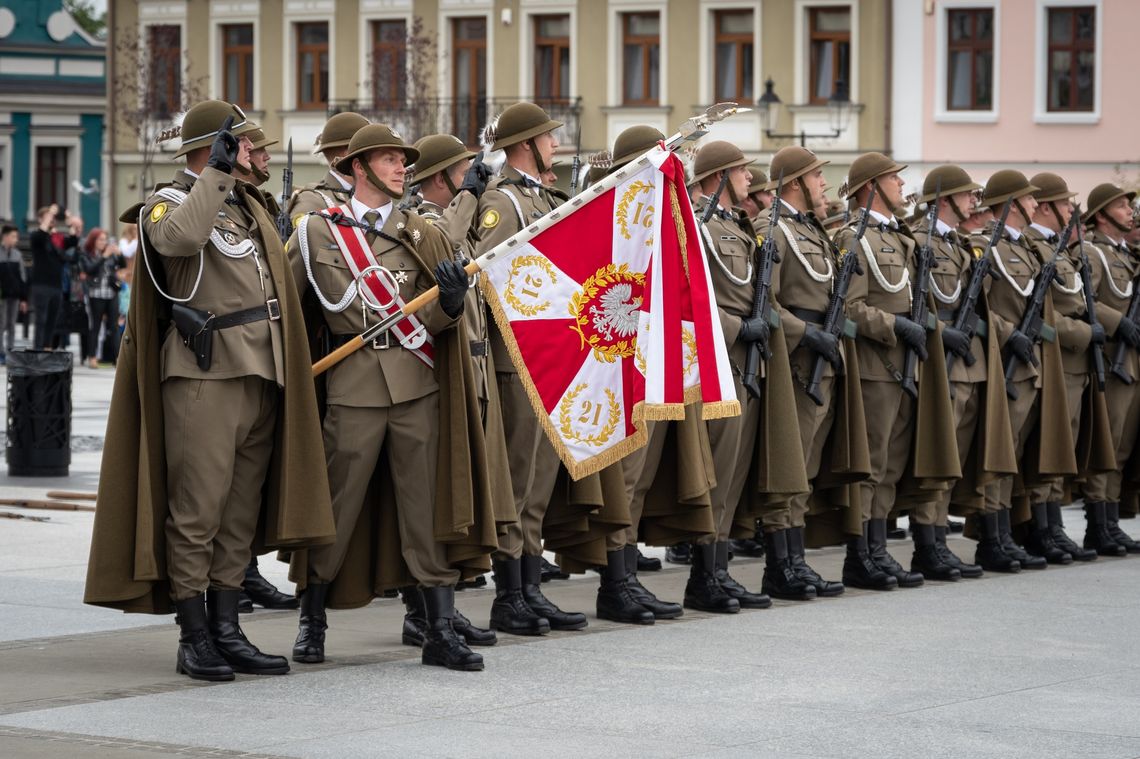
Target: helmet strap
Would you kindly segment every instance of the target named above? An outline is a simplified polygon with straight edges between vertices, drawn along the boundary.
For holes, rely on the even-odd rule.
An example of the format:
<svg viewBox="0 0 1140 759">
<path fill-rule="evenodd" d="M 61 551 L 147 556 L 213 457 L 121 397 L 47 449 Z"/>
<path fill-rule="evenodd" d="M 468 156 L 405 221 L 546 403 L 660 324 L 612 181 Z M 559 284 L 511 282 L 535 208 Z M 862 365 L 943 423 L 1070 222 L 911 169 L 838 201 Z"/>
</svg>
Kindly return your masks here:
<svg viewBox="0 0 1140 759">
<path fill-rule="evenodd" d="M 543 160 L 533 138 L 532 138 L 527 141 L 534 159 L 536 168 L 539 175 L 546 172 L 549 168 Z"/>
<path fill-rule="evenodd" d="M 948 207 L 952 210 L 959 223 L 963 223 L 967 221 L 969 217 L 963 213 L 954 199 L 951 196 L 946 198 Z"/>
<path fill-rule="evenodd" d="M 458 190 L 451 178 L 448 169 L 449 167 L 441 171 L 443 179 L 450 192 L 453 197 L 458 194 Z"/>
<path fill-rule="evenodd" d="M 261 183 L 267 182 L 271 175 L 266 171 L 264 171 L 251 163 L 250 171 L 255 178 Z"/>
<path fill-rule="evenodd" d="M 364 169 L 365 174 L 369 181 L 374 187 L 394 200 L 402 199 L 403 195 L 392 190 L 377 177 L 367 161 L 367 155 L 357 157 Z"/>
<path fill-rule="evenodd" d="M 1013 199 L 1012 204 L 1017 210 L 1027 226 L 1031 221 L 1030 217 L 1027 213 L 1023 205 L 1019 199 Z"/>
<path fill-rule="evenodd" d="M 796 181 L 801 190 L 805 202 L 808 207 L 803 212 L 814 212 L 815 208 L 815 200 L 805 181 L 803 176 L 796 178 Z"/>
</svg>

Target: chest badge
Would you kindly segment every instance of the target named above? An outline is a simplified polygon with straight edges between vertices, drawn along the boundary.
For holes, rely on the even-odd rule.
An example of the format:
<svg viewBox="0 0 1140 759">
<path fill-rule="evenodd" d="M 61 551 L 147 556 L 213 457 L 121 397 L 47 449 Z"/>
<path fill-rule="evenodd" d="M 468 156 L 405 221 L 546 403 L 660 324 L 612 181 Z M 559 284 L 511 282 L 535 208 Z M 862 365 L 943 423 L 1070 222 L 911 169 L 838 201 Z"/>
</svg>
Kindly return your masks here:
<svg viewBox="0 0 1140 759">
<path fill-rule="evenodd" d="M 481 222 L 481 226 L 486 229 L 492 229 L 497 226 L 500 220 L 500 215 L 495 209 L 488 209 L 483 216 Z"/>
<path fill-rule="evenodd" d="M 409 279 L 408 275 L 405 271 L 399 270 L 393 273 L 393 278 L 396 283 L 401 286 L 407 283 L 408 279 Z"/>
</svg>

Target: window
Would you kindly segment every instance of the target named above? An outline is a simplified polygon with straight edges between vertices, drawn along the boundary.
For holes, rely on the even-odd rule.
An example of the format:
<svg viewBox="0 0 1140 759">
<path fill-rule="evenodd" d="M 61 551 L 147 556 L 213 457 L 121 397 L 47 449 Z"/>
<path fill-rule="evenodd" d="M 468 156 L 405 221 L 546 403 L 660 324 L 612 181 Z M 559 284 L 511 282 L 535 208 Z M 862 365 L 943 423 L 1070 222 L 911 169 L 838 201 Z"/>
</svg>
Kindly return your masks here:
<svg viewBox="0 0 1140 759">
<path fill-rule="evenodd" d="M 254 58 L 253 54 L 254 32 L 252 24 L 222 25 L 223 94 L 222 98 L 243 108 L 251 109 L 253 105 L 253 76 Z"/>
<path fill-rule="evenodd" d="M 993 9 L 957 9 L 948 11 L 947 110 L 993 110 Z"/>
<path fill-rule="evenodd" d="M 809 19 L 809 51 L 810 61 L 808 102 L 812 104 L 825 104 L 835 91 L 838 82 L 842 81 L 850 88 L 851 17 L 849 8 L 819 7 L 808 9 Z"/>
<path fill-rule="evenodd" d="M 542 15 L 534 17 L 535 61 L 534 97 L 538 101 L 568 103 L 570 94 L 570 15 Z"/>
<path fill-rule="evenodd" d="M 327 23 L 321 22 L 296 24 L 297 52 L 297 108 L 301 110 L 319 110 L 327 108 L 329 72 L 329 36 Z"/>
<path fill-rule="evenodd" d="M 486 17 L 452 18 L 452 85 L 453 105 L 452 109 L 453 133 L 470 146 L 479 145 L 479 133 L 486 118 L 486 36 L 487 26 Z"/>
<path fill-rule="evenodd" d="M 753 10 L 723 10 L 714 12 L 715 77 L 714 81 L 715 101 L 720 102 L 731 102 L 744 103 L 753 99 Z"/>
<path fill-rule="evenodd" d="M 660 17 L 658 13 L 623 13 L 622 17 L 623 43 L 623 103 L 627 105 L 658 105 L 660 80 Z"/>
<path fill-rule="evenodd" d="M 1096 54 L 1095 45 L 1095 9 L 1091 7 L 1048 8 L 1047 32 L 1048 36 L 1047 75 L 1048 110 L 1054 112 L 1092 111 L 1094 107 Z"/>
<path fill-rule="evenodd" d="M 147 56 L 150 63 L 150 74 L 146 96 L 145 108 L 158 118 L 167 118 L 182 109 L 182 101 L 181 28 L 176 25 L 152 25 L 147 28 Z"/>
<path fill-rule="evenodd" d="M 68 194 L 68 147 L 37 146 L 35 158 L 35 209 L 57 203 L 62 207 L 66 206 Z"/>
<path fill-rule="evenodd" d="M 407 35 L 406 22 L 402 19 L 374 21 L 372 25 L 372 85 L 373 103 L 375 107 L 400 107 L 405 103 L 407 79 Z"/>
</svg>

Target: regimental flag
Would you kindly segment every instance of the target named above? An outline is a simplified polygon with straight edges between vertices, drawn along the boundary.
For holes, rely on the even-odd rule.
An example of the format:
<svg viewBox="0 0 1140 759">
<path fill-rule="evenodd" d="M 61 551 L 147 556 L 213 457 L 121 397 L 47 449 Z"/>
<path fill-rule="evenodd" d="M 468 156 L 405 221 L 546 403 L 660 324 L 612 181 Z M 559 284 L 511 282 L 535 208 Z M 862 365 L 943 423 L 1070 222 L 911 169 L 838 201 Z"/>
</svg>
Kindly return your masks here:
<svg viewBox="0 0 1140 759">
<path fill-rule="evenodd" d="M 711 284 L 679 158 L 659 146 L 526 228 L 480 259 L 481 285 L 512 358 L 545 431 L 573 478 L 581 478 L 614 462 L 646 443 L 645 419 L 683 419 L 685 403 L 702 400 L 704 419 L 740 414 Z"/>
</svg>

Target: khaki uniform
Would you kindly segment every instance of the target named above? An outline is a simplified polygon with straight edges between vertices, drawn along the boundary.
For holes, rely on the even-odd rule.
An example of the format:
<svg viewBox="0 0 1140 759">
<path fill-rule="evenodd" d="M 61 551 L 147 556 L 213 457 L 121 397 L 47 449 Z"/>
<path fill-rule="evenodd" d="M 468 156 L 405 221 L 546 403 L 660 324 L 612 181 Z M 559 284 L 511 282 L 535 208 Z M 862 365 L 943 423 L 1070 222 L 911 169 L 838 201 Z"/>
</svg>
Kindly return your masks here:
<svg viewBox="0 0 1140 759">
<path fill-rule="evenodd" d="M 351 187 L 346 188 L 342 182 L 340 177 L 331 170 L 319 182 L 306 185 L 292 195 L 287 204 L 288 213 L 294 228 L 298 225 L 300 217 L 311 212 L 325 210 L 332 206 L 347 203 L 351 197 L 352 193 Z"/>
</svg>

